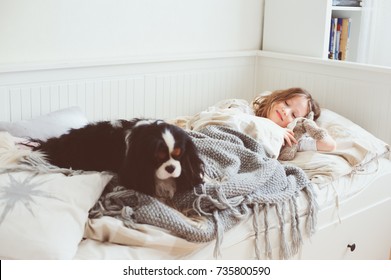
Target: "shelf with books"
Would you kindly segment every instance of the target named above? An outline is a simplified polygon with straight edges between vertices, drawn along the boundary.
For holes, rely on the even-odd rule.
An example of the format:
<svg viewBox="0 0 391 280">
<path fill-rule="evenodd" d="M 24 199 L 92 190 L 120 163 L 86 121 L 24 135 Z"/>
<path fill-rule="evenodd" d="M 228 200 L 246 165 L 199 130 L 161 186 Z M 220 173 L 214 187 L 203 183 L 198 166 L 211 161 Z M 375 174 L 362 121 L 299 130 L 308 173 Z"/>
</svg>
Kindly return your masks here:
<svg viewBox="0 0 391 280">
<path fill-rule="evenodd" d="M 342 8 L 338 5 L 337 9 L 332 9 L 331 14 L 331 18 L 349 18 L 350 23 L 349 28 L 348 54 L 343 60 L 352 61 L 357 61 L 357 54 L 360 34 L 361 20 L 361 7 L 342 7 L 343 8 L 355 8 L 353 9 L 339 9 Z"/>
<path fill-rule="evenodd" d="M 357 61 L 357 54 L 360 35 L 362 8 L 350 6 L 333 6 L 333 0 L 316 0 L 265 0 L 262 50 L 293 54 L 328 59 L 330 52 L 330 27 L 332 18 L 350 18 L 350 34 L 348 44 L 348 55 L 344 60 L 351 61 Z M 337 4 L 346 3 L 353 3 L 353 0 L 340 0 Z"/>
</svg>

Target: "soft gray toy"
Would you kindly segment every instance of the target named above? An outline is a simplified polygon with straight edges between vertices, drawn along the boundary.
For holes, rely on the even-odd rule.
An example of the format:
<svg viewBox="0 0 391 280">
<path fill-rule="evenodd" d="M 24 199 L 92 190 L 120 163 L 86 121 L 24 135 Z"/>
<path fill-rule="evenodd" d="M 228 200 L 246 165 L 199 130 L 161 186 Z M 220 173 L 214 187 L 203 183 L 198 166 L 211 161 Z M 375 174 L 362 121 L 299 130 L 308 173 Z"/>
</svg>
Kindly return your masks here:
<svg viewBox="0 0 391 280">
<path fill-rule="evenodd" d="M 324 139 L 328 134 L 326 130 L 322 128 L 318 127 L 313 119 L 313 112 L 310 112 L 308 116 L 304 117 L 296 118 L 293 122 L 288 125 L 288 128 L 293 129 L 294 134 L 295 138 L 299 141 L 303 136 L 306 132 L 308 135 L 316 140 Z M 282 147 L 278 159 L 284 161 L 289 161 L 294 159 L 298 150 L 298 144 L 294 143 L 293 142 L 292 146 L 286 145 Z"/>
</svg>

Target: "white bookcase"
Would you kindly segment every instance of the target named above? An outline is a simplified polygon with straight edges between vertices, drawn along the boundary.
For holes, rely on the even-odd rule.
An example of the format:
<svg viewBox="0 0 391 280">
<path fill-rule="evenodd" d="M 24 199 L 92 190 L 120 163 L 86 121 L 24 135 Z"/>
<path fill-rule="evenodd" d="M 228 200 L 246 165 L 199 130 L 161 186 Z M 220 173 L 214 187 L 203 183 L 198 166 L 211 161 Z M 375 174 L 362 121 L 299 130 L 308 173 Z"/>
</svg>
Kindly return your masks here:
<svg viewBox="0 0 391 280">
<path fill-rule="evenodd" d="M 263 38 L 262 49 L 266 51 L 280 52 L 285 53 L 316 57 L 327 59 L 328 54 L 330 31 L 330 23 L 332 17 L 347 17 L 351 18 L 351 26 L 347 61 L 356 61 L 358 44 L 360 35 L 361 7 L 348 7 L 332 6 L 332 0 L 265 0 L 265 5 Z"/>
</svg>

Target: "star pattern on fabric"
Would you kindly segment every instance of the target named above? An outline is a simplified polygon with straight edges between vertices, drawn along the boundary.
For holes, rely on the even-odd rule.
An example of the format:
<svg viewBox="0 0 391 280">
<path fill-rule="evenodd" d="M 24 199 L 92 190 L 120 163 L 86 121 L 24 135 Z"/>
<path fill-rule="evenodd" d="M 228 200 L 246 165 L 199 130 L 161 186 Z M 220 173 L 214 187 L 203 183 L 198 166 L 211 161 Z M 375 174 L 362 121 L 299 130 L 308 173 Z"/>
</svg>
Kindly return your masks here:
<svg viewBox="0 0 391 280">
<path fill-rule="evenodd" d="M 5 186 L 0 186 L 0 203 L 5 205 L 4 209 L 0 217 L 0 226 L 8 214 L 14 209 L 17 204 L 21 204 L 35 217 L 32 206 L 34 204 L 36 204 L 35 197 L 42 197 L 51 199 L 62 200 L 38 188 L 48 180 L 34 180 L 37 174 L 34 174 L 23 179 L 19 178 L 15 178 L 12 174 L 8 174 L 9 180 L 9 184 Z"/>
</svg>

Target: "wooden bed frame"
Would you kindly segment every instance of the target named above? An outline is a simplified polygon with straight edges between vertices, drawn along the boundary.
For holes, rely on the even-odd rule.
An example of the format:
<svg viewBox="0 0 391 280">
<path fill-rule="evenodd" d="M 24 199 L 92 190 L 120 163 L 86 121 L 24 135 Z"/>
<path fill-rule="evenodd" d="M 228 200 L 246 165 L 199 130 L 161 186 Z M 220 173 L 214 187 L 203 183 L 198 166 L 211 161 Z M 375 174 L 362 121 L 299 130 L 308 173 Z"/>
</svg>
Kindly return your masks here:
<svg viewBox="0 0 391 280">
<path fill-rule="evenodd" d="M 256 51 L 234 52 L 170 57 L 125 58 L 115 61 L 99 61 L 69 62 L 62 64 L 26 65 L 9 65 L 0 67 L 0 121 L 16 121 L 30 118 L 63 108 L 75 105 L 79 106 L 91 121 L 123 118 L 146 117 L 168 119 L 184 115 L 192 115 L 225 98 L 240 98 L 251 100 L 256 94 L 266 90 L 272 90 L 296 86 L 301 86 L 310 91 L 323 107 L 330 109 L 350 119 L 387 143 L 391 143 L 391 131 L 389 121 L 389 113 L 391 109 L 391 69 L 350 63 Z M 308 259 L 389 259 L 391 244 L 391 222 L 384 217 L 384 213 L 391 213 L 391 189 L 388 184 L 391 180 L 391 164 L 389 166 L 388 174 L 373 181 L 369 187 L 340 205 L 340 217 L 343 223 L 339 223 L 334 207 L 323 209 L 319 214 L 320 227 L 310 244 L 304 246 L 297 258 Z M 357 249 L 353 252 L 346 246 L 357 244 Z"/>
</svg>

